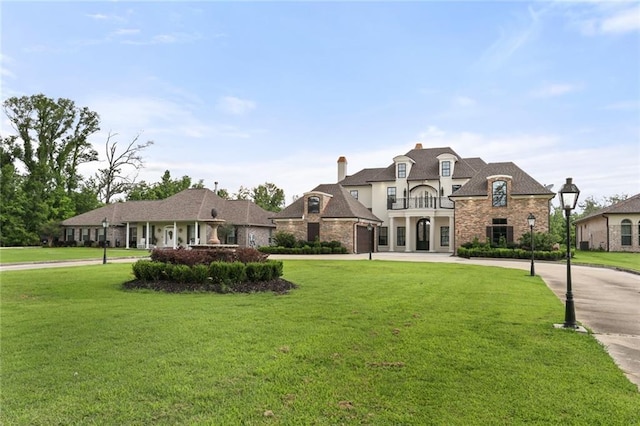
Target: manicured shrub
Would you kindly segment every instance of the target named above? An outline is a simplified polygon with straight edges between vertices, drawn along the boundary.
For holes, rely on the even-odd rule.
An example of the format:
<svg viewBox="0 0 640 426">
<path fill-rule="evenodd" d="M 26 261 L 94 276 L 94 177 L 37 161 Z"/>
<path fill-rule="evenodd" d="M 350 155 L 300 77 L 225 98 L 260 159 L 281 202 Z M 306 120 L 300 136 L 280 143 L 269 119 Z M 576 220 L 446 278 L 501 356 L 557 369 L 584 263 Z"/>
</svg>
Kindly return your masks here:
<svg viewBox="0 0 640 426">
<path fill-rule="evenodd" d="M 290 248 L 294 247 L 296 243 L 296 239 L 294 235 L 290 233 L 283 231 L 277 231 L 273 236 L 273 241 L 275 246 L 287 247 Z"/>
</svg>

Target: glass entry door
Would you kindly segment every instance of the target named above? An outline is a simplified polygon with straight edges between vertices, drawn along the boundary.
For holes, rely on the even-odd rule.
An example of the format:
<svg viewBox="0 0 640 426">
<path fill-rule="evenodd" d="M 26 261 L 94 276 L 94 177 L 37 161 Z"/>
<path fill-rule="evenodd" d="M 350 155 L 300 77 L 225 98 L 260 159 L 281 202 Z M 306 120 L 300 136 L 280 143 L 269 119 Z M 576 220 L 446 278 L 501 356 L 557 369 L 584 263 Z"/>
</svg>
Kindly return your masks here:
<svg viewBox="0 0 640 426">
<path fill-rule="evenodd" d="M 430 219 L 423 218 L 418 221 L 416 229 L 416 250 L 423 251 L 428 251 L 430 242 L 429 240 L 430 228 Z"/>
</svg>

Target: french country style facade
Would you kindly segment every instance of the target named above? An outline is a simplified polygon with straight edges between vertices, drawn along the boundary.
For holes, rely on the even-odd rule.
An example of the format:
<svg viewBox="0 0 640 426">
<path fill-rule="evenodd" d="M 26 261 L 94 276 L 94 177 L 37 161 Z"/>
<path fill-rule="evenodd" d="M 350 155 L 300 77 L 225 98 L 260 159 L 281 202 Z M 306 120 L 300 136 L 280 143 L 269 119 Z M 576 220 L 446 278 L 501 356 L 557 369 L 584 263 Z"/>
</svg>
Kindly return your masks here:
<svg viewBox="0 0 640 426">
<path fill-rule="evenodd" d="M 108 245 L 130 248 L 170 248 L 185 247 L 192 244 L 204 244 L 209 241 L 212 231 L 212 210 L 215 210 L 216 218 L 219 222 L 218 235 L 222 244 L 236 244 L 242 247 L 256 247 L 270 244 L 275 226 L 270 218 L 273 213 L 265 210 L 249 200 L 225 200 L 209 189 L 201 189 L 187 189 L 163 200 L 141 201 L 130 201 L 110 204 L 63 221 L 64 240 L 82 245 L 102 244 L 105 239 L 102 221 L 107 218 L 108 224 L 106 239 Z"/>
<path fill-rule="evenodd" d="M 550 200 L 556 195 L 513 163 L 486 163 L 480 158 L 464 158 L 448 147 L 424 148 L 419 144 L 405 154 L 396 156 L 388 167 L 363 169 L 352 175 L 347 175 L 347 160 L 343 156 L 338 159 L 338 187 L 344 189 L 339 193 L 350 195 L 353 200 L 357 200 L 371 216 L 366 218 L 364 213 L 347 215 L 354 230 L 345 235 L 347 246 L 357 253 L 370 249 L 366 244 L 358 244 L 367 234 L 357 229 L 369 227 L 372 234 L 372 251 L 454 253 L 460 245 L 473 240 L 510 243 L 515 242 L 529 229 L 527 219 L 530 212 L 536 216 L 536 232 L 549 232 Z M 327 240 L 330 234 L 321 207 L 332 203 L 321 204 L 320 217 L 303 213 L 306 206 L 318 197 L 319 186 L 296 201 L 295 215 L 291 205 L 274 218 L 277 229 Z"/>
</svg>

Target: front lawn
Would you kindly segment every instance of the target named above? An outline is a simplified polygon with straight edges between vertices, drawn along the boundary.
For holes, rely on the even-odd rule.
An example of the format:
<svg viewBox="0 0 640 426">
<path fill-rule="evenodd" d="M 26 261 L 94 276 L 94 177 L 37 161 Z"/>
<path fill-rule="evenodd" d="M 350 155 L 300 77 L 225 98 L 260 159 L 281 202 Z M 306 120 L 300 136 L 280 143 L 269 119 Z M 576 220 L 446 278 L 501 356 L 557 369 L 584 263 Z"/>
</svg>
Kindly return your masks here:
<svg viewBox="0 0 640 426">
<path fill-rule="evenodd" d="M 452 264 L 373 261 L 288 260 L 284 262 L 284 277 L 300 286 L 288 294 L 176 294 L 123 290 L 121 284 L 132 278 L 131 265 L 113 264 L 59 269 L 3 272 L 0 276 L 2 384 L 0 388 L 0 425 L 90 424 L 182 424 L 253 425 L 416 424 L 463 425 L 482 424 L 640 424 L 640 394 L 592 336 L 553 328 L 552 324 L 563 320 L 563 305 L 538 277 L 531 277 L 519 270 Z"/>
<path fill-rule="evenodd" d="M 60 247 L 56 248 L 44 247 L 26 247 L 24 248 L 4 248 L 0 249 L 0 264 L 43 262 L 76 260 L 103 259 L 103 248 L 79 247 Z M 108 259 L 114 258 L 135 257 L 144 257 L 149 256 L 149 251 L 144 249 L 107 248 L 107 255 Z"/>
<path fill-rule="evenodd" d="M 571 261 L 577 264 L 582 264 L 613 267 L 636 271 L 640 272 L 640 253 L 612 252 L 584 251 L 576 251 L 574 259 Z"/>
</svg>

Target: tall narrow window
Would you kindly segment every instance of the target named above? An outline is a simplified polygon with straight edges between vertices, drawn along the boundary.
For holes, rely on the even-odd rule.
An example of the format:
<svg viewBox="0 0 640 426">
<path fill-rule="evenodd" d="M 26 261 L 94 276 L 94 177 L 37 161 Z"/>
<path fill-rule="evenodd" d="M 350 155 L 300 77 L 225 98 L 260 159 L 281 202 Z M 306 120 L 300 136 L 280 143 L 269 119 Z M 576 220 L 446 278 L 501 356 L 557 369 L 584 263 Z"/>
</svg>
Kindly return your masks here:
<svg viewBox="0 0 640 426">
<path fill-rule="evenodd" d="M 397 165 L 397 177 L 400 178 L 406 178 L 406 164 L 404 163 L 400 163 L 398 164 Z"/>
<path fill-rule="evenodd" d="M 383 246 L 387 246 L 388 244 L 388 227 L 380 227 L 378 230 L 378 239 L 379 237 L 378 245 Z"/>
<path fill-rule="evenodd" d="M 67 228 L 66 231 L 66 236 L 65 240 L 68 241 L 73 241 L 74 239 L 74 229 L 72 228 Z"/>
<path fill-rule="evenodd" d="M 441 166 L 442 164 L 442 171 L 441 175 L 444 177 L 449 177 L 451 174 L 451 162 L 449 161 L 442 161 Z"/>
<path fill-rule="evenodd" d="M 449 226 L 444 226 L 440 227 L 440 246 L 444 247 L 449 246 L 449 230 L 450 230 Z"/>
<path fill-rule="evenodd" d="M 499 180 L 493 182 L 492 187 L 492 207 L 505 207 L 507 204 L 507 182 Z"/>
<path fill-rule="evenodd" d="M 393 209 L 393 205 L 396 201 L 396 187 L 388 187 L 387 190 L 387 209 Z"/>
<path fill-rule="evenodd" d="M 632 244 L 632 224 L 631 220 L 625 219 L 621 221 L 621 244 L 624 246 L 631 246 Z"/>
<path fill-rule="evenodd" d="M 400 226 L 398 227 L 397 228 L 397 246 L 405 246 L 406 244 L 406 229 L 404 226 Z"/>
<path fill-rule="evenodd" d="M 308 213 L 310 214 L 317 213 L 315 214 L 320 213 L 320 201 L 319 197 L 315 196 L 312 196 L 308 198 Z"/>
</svg>

